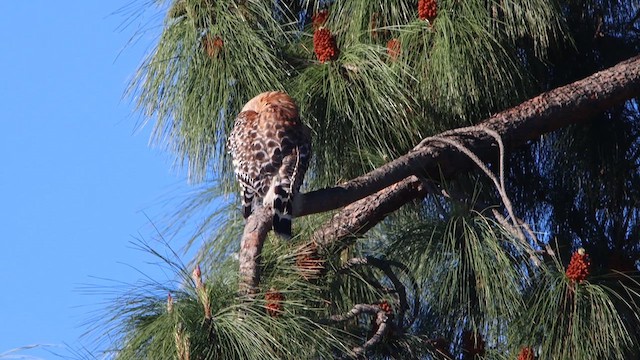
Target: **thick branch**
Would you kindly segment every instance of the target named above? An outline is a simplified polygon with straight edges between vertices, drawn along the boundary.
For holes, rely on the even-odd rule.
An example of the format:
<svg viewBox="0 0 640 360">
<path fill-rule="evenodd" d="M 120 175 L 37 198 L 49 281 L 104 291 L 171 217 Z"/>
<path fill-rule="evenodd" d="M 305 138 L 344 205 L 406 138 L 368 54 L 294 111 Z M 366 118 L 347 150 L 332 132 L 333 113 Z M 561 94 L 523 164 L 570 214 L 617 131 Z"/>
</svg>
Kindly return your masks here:
<svg viewBox="0 0 640 360">
<path fill-rule="evenodd" d="M 262 248 L 268 232 L 272 226 L 272 210 L 267 207 L 258 207 L 247 219 L 241 241 L 241 248 L 239 254 L 240 276 L 239 291 L 241 295 L 247 295 L 251 297 L 257 292 L 257 288 L 260 280 L 260 259 Z"/>
<path fill-rule="evenodd" d="M 586 121 L 589 117 L 629 99 L 640 95 L 640 57 L 635 57 L 584 79 L 542 94 L 519 105 L 495 115 L 476 126 L 448 131 L 430 139 L 409 153 L 379 168 L 335 188 L 314 191 L 301 196 L 298 216 L 334 209 L 349 204 L 314 233 L 313 240 L 323 247 L 343 239 L 351 239 L 364 233 L 383 219 L 388 214 L 410 201 L 426 195 L 426 189 L 415 176 L 435 178 L 450 178 L 471 168 L 473 164 L 466 156 L 452 147 L 443 145 L 438 139 L 443 137 L 457 141 L 473 151 L 479 158 L 485 160 L 495 156 L 495 140 L 486 130 L 494 131 L 500 135 L 506 148 L 513 148 L 546 133 L 574 124 Z"/>
<path fill-rule="evenodd" d="M 495 155 L 495 139 L 491 132 L 497 133 L 502 139 L 506 148 L 513 148 L 546 133 L 577 123 L 585 121 L 591 116 L 629 99 L 640 95 L 640 57 L 634 57 L 615 66 L 568 85 L 551 90 L 492 117 L 475 126 L 448 131 L 437 136 L 427 139 L 409 153 L 370 172 L 336 187 L 298 195 L 293 212 L 296 217 L 345 207 L 314 233 L 311 240 L 322 247 L 363 234 L 391 213 L 408 202 L 426 194 L 426 189 L 420 179 L 429 178 L 451 177 L 472 167 L 474 163 L 455 148 L 442 142 L 443 138 L 454 141 L 469 149 L 483 161 Z M 271 227 L 270 209 L 261 209 L 248 218 L 243 235 L 240 256 L 241 293 L 254 294 L 259 281 L 260 252 L 267 233 Z"/>
<path fill-rule="evenodd" d="M 439 135 L 459 141 L 482 158 L 486 158 L 489 151 L 494 145 L 493 138 L 481 129 L 488 129 L 497 132 L 502 138 L 506 147 L 511 148 L 537 138 L 541 135 L 586 120 L 590 116 L 602 111 L 640 94 L 640 57 L 634 57 L 606 70 L 594 74 L 584 79 L 542 94 L 515 107 L 504 111 L 472 127 L 448 131 Z M 463 155 L 440 143 L 434 142 L 415 150 L 368 173 L 336 187 L 314 191 L 298 196 L 294 210 L 294 216 L 300 216 L 333 210 L 355 202 L 390 186 L 412 175 L 439 177 L 440 167 L 444 175 L 449 176 L 467 168 L 470 162 Z"/>
<path fill-rule="evenodd" d="M 359 201 L 347 206 L 334 216 L 323 226 L 316 231 L 312 237 L 312 241 L 316 243 L 321 247 L 325 247 L 331 243 L 333 239 L 351 237 L 356 237 L 365 233 L 372 227 L 383 219 L 390 213 L 395 211 L 412 199 L 420 197 L 426 194 L 425 188 L 420 180 L 416 176 L 411 176 L 385 189 L 367 197 L 366 199 Z"/>
</svg>

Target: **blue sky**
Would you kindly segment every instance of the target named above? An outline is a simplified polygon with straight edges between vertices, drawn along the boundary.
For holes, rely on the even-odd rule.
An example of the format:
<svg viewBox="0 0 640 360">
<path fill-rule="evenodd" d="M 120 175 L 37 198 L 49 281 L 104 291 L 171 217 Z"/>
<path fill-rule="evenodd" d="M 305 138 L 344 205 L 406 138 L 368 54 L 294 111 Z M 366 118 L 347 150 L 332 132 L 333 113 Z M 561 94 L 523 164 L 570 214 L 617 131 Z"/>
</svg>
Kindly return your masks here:
<svg viewBox="0 0 640 360">
<path fill-rule="evenodd" d="M 132 248 L 131 241 L 140 237 L 153 237 L 154 232 L 147 218 L 155 219 L 172 209 L 161 200 L 185 191 L 187 187 L 183 174 L 171 167 L 171 155 L 148 147 L 149 129 L 134 132 L 138 118 L 129 99 L 123 97 L 123 92 L 142 59 L 155 42 L 159 28 L 144 34 L 134 45 L 126 45 L 140 23 L 150 18 L 138 18 L 127 29 L 118 28 L 128 15 L 115 12 L 132 1 L 32 1 L 0 1 L 0 43 L 2 47 L 0 66 L 3 72 L 0 88 L 1 117 L 0 146 L 3 161 L 0 170 L 0 300 L 0 354 L 11 349 L 32 344 L 83 344 L 78 338 L 87 329 L 81 325 L 91 317 L 90 311 L 105 300 L 101 295 L 85 294 L 83 284 L 103 284 L 97 277 L 133 282 L 142 276 L 133 267 L 151 275 L 161 277 L 160 271 L 146 262 L 155 261 L 148 254 Z M 53 357 L 45 351 L 35 350 L 20 354 L 47 359 Z M 145 27 L 159 24 L 157 18 Z M 134 0 L 140 6 L 144 0 Z"/>
</svg>

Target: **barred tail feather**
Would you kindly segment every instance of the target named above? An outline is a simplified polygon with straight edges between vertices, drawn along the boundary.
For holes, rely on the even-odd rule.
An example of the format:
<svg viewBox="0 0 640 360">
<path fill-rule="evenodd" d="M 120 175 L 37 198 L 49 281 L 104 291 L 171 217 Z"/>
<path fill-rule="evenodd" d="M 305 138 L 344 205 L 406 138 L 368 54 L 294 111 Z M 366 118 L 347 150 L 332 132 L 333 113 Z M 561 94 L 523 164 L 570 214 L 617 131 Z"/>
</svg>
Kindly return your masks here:
<svg viewBox="0 0 640 360">
<path fill-rule="evenodd" d="M 273 228 L 275 233 L 282 237 L 286 239 L 290 239 L 292 235 L 292 224 L 291 217 L 287 215 L 283 214 L 279 214 L 278 212 L 274 212 L 273 219 Z"/>
<path fill-rule="evenodd" d="M 247 189 L 244 189 L 242 192 L 243 217 L 246 219 L 247 218 L 251 215 L 252 211 L 252 206 L 254 195 L 255 194 Z"/>
<path fill-rule="evenodd" d="M 283 187 L 290 184 L 279 184 L 274 187 L 274 195 L 273 208 L 274 212 L 273 219 L 273 228 L 275 233 L 287 239 L 291 238 L 292 234 L 292 207 L 290 193 Z"/>
</svg>

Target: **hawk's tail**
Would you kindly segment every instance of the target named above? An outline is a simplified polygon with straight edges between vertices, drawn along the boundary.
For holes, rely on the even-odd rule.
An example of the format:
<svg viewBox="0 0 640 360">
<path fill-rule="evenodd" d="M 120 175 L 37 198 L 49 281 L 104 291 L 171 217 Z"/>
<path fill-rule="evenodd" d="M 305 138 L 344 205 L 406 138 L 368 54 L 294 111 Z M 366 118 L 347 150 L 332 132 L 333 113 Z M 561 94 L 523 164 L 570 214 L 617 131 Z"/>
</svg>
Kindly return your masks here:
<svg viewBox="0 0 640 360">
<path fill-rule="evenodd" d="M 281 176 L 276 177 L 273 187 L 273 208 L 274 212 L 273 219 L 273 228 L 276 233 L 286 239 L 290 239 L 292 235 L 293 194 L 298 192 L 301 182 L 301 178 L 306 170 L 306 164 L 301 168 L 301 160 L 308 158 L 308 151 L 301 153 L 300 148 L 296 148 L 295 155 L 286 157 L 283 162 L 283 166 L 289 175 Z"/>
<path fill-rule="evenodd" d="M 254 201 L 254 195 L 253 191 L 243 187 L 241 194 L 242 196 L 243 218 L 246 219 L 251 215 L 252 211 L 253 199 Z"/>
<path fill-rule="evenodd" d="M 291 184 L 281 183 L 283 184 L 277 184 L 274 188 L 274 196 L 273 208 L 274 212 L 273 219 L 273 226 L 274 232 L 278 234 L 278 235 L 287 239 L 291 238 L 292 234 L 292 202 L 290 190 Z"/>
</svg>

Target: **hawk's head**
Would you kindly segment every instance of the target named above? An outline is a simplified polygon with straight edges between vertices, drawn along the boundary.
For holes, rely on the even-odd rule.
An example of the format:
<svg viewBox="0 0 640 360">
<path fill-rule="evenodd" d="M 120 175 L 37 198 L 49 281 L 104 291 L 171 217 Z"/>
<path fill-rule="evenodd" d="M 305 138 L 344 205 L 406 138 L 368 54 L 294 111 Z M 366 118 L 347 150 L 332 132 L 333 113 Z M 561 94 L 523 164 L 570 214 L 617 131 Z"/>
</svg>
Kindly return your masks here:
<svg viewBox="0 0 640 360">
<path fill-rule="evenodd" d="M 257 113 L 260 113 L 268 111 L 279 111 L 287 119 L 298 119 L 298 109 L 293 99 L 286 93 L 278 91 L 273 91 L 271 92 L 264 92 L 249 100 L 242 109 L 241 112 L 248 111 L 253 111 Z"/>
</svg>

